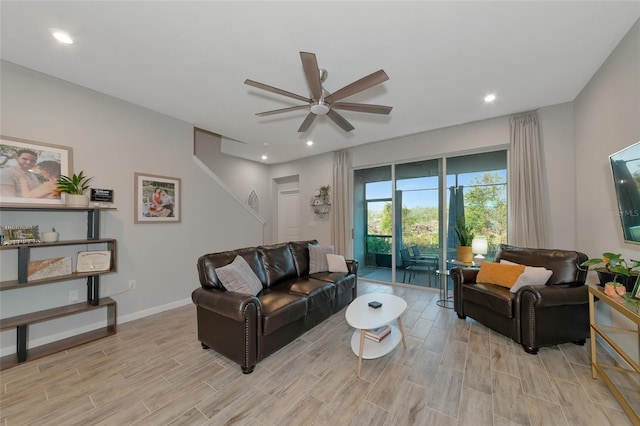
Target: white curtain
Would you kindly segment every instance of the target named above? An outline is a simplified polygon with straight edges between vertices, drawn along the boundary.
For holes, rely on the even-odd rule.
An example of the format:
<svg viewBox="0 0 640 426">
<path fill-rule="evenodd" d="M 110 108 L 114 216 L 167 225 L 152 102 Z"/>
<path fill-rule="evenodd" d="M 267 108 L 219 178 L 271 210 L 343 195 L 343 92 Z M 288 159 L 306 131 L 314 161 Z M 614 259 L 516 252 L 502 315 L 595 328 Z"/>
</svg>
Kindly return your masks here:
<svg viewBox="0 0 640 426">
<path fill-rule="evenodd" d="M 348 151 L 340 151 L 335 153 L 333 172 L 333 200 L 332 213 L 333 215 L 331 223 L 332 227 L 332 240 L 336 253 L 345 256 L 350 256 L 351 238 L 351 232 L 349 224 L 349 215 L 350 201 L 348 197 L 349 187 L 349 160 Z"/>
<path fill-rule="evenodd" d="M 516 246 L 534 248 L 547 248 L 548 241 L 546 213 L 546 196 L 543 183 L 543 160 L 540 143 L 538 121 L 536 112 L 530 112 L 512 117 L 510 121 L 510 145 L 508 186 L 509 230 L 509 243 Z"/>
</svg>

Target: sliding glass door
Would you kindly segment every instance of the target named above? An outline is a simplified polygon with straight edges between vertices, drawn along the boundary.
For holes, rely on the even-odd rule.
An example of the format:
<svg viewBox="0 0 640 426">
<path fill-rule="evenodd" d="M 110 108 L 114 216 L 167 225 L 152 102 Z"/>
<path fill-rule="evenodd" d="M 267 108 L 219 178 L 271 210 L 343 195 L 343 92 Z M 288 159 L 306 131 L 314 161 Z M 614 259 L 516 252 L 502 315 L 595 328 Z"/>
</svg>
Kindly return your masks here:
<svg viewBox="0 0 640 426">
<path fill-rule="evenodd" d="M 396 222 L 397 271 L 403 275 L 397 277 L 398 282 L 430 287 L 437 287 L 436 269 L 438 269 L 440 254 L 440 181 L 440 159 L 408 163 L 400 164 L 395 166 L 395 180 Z"/>
<path fill-rule="evenodd" d="M 360 262 L 359 275 L 364 278 L 386 282 L 395 282 L 428 287 L 440 287 L 435 271 L 451 268 L 456 257 L 457 238 L 454 225 L 460 219 L 472 227 L 477 237 L 486 239 L 489 247 L 487 257 L 492 259 L 499 244 L 507 242 L 506 151 L 494 152 L 442 158 L 382 166 L 354 171 L 354 257 Z"/>
<path fill-rule="evenodd" d="M 354 257 L 359 263 L 358 275 L 378 281 L 393 282 L 392 269 L 393 262 L 392 249 L 393 244 L 392 215 L 392 166 L 379 167 L 354 171 Z"/>
<path fill-rule="evenodd" d="M 450 262 L 456 258 L 456 248 L 458 241 L 454 230 L 456 222 L 460 219 L 470 226 L 477 238 L 487 239 L 488 249 L 483 255 L 489 259 L 493 259 L 499 245 L 507 242 L 507 174 L 506 165 L 507 159 L 506 150 L 486 153 L 447 158 L 446 171 L 448 229 L 448 243 L 447 258 Z"/>
</svg>

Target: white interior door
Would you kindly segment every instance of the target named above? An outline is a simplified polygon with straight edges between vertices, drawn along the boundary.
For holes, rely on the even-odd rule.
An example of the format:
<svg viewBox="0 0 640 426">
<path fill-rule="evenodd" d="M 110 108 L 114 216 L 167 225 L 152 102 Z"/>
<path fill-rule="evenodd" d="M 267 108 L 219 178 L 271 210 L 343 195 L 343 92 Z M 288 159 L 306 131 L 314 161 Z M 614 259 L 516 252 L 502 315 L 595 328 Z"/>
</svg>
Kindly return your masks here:
<svg viewBox="0 0 640 426">
<path fill-rule="evenodd" d="M 299 190 L 295 189 L 296 190 L 280 190 L 278 193 L 278 242 L 298 241 L 300 238 L 300 211 Z"/>
</svg>

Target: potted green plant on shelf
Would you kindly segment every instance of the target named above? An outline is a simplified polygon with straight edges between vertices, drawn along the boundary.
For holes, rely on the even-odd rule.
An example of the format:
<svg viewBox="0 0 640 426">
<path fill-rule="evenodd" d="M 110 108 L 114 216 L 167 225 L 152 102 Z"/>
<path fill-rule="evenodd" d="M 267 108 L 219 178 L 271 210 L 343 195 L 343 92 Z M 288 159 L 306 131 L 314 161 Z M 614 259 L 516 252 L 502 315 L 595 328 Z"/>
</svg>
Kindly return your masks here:
<svg viewBox="0 0 640 426">
<path fill-rule="evenodd" d="M 89 187 L 89 183 L 94 177 L 87 177 L 81 170 L 78 174 L 74 174 L 70 177 L 63 175 L 60 176 L 58 180 L 58 191 L 67 194 L 65 198 L 67 206 L 72 207 L 87 207 L 89 203 L 89 199 L 87 195 L 84 194 Z"/>
<path fill-rule="evenodd" d="M 457 259 L 462 262 L 470 264 L 473 260 L 472 245 L 472 241 L 475 237 L 475 233 L 471 227 L 472 226 L 467 225 L 464 216 L 459 216 L 456 221 L 455 231 L 459 240 L 459 244 L 456 248 L 457 252 Z"/>
<path fill-rule="evenodd" d="M 634 284 L 640 281 L 640 261 L 631 259 L 628 263 L 621 254 L 606 252 L 599 258 L 592 258 L 581 263 L 578 267 L 587 269 L 591 266 L 604 265 L 594 269 L 598 274 L 601 283 L 605 288 L 605 293 L 614 296 L 623 296 L 628 291 L 632 291 Z"/>
</svg>

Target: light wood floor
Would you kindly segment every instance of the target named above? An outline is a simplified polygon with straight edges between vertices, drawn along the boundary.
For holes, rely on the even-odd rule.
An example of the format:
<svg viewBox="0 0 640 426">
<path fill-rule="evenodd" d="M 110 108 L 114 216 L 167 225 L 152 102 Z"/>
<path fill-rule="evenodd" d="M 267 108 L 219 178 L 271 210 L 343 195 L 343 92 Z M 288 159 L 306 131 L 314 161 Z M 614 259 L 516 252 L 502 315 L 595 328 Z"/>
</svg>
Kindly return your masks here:
<svg viewBox="0 0 640 426">
<path fill-rule="evenodd" d="M 624 425 L 631 424 L 602 381 L 591 379 L 588 348 L 569 344 L 542 349 L 537 356 L 527 355 L 518 345 L 471 320 L 458 320 L 453 310 L 437 307 L 438 292 L 375 284 L 360 281 L 359 293 L 388 292 L 404 297 L 409 307 L 402 318 L 407 338 L 407 350 L 400 345 L 390 354 L 380 359 L 363 361 L 362 378 L 356 378 L 357 357 L 350 351 L 349 340 L 353 331 L 344 320 L 344 312 L 338 313 L 282 350 L 259 363 L 251 375 L 243 375 L 239 367 L 212 351 L 203 350 L 196 338 L 195 306 L 187 306 L 121 325 L 117 335 L 0 372 L 0 416 L 3 425 L 128 425 L 201 424 L 224 425 L 517 425 Z M 633 393 L 640 394 L 638 383 L 628 383 Z"/>
</svg>

